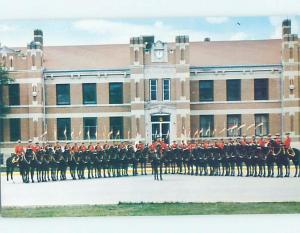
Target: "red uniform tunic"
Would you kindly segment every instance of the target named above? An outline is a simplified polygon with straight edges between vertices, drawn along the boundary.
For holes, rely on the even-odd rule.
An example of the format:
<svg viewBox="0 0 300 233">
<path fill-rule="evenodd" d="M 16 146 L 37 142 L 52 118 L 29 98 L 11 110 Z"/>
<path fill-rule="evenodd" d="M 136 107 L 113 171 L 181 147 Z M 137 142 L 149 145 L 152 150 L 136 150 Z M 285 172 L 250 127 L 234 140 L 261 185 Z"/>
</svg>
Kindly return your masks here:
<svg viewBox="0 0 300 233">
<path fill-rule="evenodd" d="M 169 145 L 164 142 L 162 142 L 161 145 L 162 150 L 166 150 L 168 146 Z"/>
<path fill-rule="evenodd" d="M 220 142 L 219 141 L 218 146 L 220 149 L 224 149 L 224 142 Z"/>
<path fill-rule="evenodd" d="M 85 145 L 81 145 L 80 147 L 80 151 L 85 152 L 87 149 Z"/>
<path fill-rule="evenodd" d="M 284 145 L 285 149 L 289 149 L 291 145 L 291 138 L 288 136 L 287 136 L 284 142 Z"/>
<path fill-rule="evenodd" d="M 89 145 L 88 148 L 89 151 L 94 152 L 95 150 L 94 146 L 93 145 Z"/>
<path fill-rule="evenodd" d="M 264 139 L 259 139 L 258 141 L 258 145 L 261 147 L 265 147 L 265 143 Z"/>
<path fill-rule="evenodd" d="M 195 147 L 196 149 L 196 144 L 192 143 L 190 144 L 189 144 L 188 148 L 191 152 Z"/>
<path fill-rule="evenodd" d="M 173 143 L 172 146 L 173 149 L 176 149 L 178 145 L 177 143 Z"/>
<path fill-rule="evenodd" d="M 22 145 L 18 145 L 15 147 L 15 151 L 16 155 L 21 156 L 23 154 L 24 150 L 24 149 Z"/>
<path fill-rule="evenodd" d="M 39 151 L 40 151 L 40 146 L 38 145 L 36 145 L 32 147 L 33 152 L 36 153 Z"/>
<path fill-rule="evenodd" d="M 150 147 L 151 150 L 156 150 L 157 146 L 157 143 L 155 142 L 151 144 Z"/>
<path fill-rule="evenodd" d="M 144 148 L 144 144 L 142 143 L 138 143 L 140 144 L 137 144 L 136 148 L 139 150 L 143 150 Z"/>
</svg>

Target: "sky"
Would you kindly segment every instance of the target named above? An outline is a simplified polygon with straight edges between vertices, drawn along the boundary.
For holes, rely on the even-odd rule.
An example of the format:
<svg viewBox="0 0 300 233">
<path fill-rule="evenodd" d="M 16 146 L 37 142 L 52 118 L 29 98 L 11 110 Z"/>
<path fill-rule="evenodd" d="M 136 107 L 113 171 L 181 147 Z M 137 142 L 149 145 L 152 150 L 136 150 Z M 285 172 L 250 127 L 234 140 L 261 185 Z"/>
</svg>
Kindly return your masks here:
<svg viewBox="0 0 300 233">
<path fill-rule="evenodd" d="M 45 46 L 57 45 L 101 44 L 114 43 L 128 43 L 131 36 L 154 35 L 156 41 L 173 42 L 176 35 L 188 35 L 191 41 L 202 41 L 205 37 L 209 37 L 213 40 L 244 40 L 281 38 L 281 24 L 283 19 L 288 18 L 292 20 L 292 32 L 300 35 L 300 15 L 296 9 L 300 9 L 300 1 L 280 0 L 257 0 L 247 1 L 227 0 L 219 1 L 217 5 L 215 0 L 206 1 L 202 0 L 185 0 L 183 5 L 181 0 L 150 0 L 146 1 L 124 0 L 120 1 L 114 0 L 87 0 L 83 1 L 69 0 L 53 0 L 49 1 L 41 0 L 37 1 L 33 0 L 19 1 L 17 5 L 13 1 L 5 0 L 0 0 L 3 11 L 0 15 L 0 42 L 2 46 L 14 47 L 25 46 L 33 39 L 33 29 L 43 29 Z"/>
</svg>

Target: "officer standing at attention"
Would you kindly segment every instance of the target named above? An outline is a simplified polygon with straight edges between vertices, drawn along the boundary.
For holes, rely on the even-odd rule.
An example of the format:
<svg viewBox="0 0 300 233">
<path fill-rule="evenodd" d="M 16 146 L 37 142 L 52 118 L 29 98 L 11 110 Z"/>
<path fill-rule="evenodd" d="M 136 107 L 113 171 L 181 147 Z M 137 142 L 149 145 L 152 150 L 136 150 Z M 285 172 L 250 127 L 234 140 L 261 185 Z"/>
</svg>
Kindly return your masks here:
<svg viewBox="0 0 300 233">
<path fill-rule="evenodd" d="M 21 142 L 22 141 L 18 140 L 18 143 L 15 148 L 15 154 L 19 157 L 21 157 L 24 153 L 24 149 L 22 145 L 21 146 Z"/>
<path fill-rule="evenodd" d="M 289 149 L 290 149 L 291 145 L 291 139 L 289 135 L 290 135 L 290 133 L 286 133 L 286 137 L 284 142 L 284 146 L 286 150 Z"/>
</svg>

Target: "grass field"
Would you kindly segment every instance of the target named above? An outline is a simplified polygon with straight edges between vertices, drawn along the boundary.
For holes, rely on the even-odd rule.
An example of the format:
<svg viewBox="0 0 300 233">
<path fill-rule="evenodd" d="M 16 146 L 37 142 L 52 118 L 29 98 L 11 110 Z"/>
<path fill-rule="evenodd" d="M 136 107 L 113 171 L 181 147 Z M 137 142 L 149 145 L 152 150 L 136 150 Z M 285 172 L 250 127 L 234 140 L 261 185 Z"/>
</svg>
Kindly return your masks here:
<svg viewBox="0 0 300 233">
<path fill-rule="evenodd" d="M 219 215 L 242 214 L 291 214 L 300 213 L 300 202 L 280 202 L 258 203 L 228 203 L 221 202 L 217 203 L 120 203 L 116 205 L 89 205 L 67 206 L 43 207 L 21 208 L 17 208 L 13 207 L 3 208 L 1 213 L 2 217 L 77 217 L 100 216 L 141 216 L 186 215 Z"/>
</svg>

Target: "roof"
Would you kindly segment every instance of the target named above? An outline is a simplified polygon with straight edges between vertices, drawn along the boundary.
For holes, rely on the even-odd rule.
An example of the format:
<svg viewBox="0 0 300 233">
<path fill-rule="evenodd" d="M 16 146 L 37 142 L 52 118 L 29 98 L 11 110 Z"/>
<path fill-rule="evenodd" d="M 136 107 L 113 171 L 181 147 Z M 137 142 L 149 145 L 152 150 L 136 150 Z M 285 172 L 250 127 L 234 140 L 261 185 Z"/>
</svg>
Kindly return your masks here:
<svg viewBox="0 0 300 233">
<path fill-rule="evenodd" d="M 85 69 L 108 68 L 120 68 L 129 67 L 130 63 L 129 44 L 109 44 L 107 45 L 86 45 L 64 46 L 44 46 L 44 60 L 45 58 L 44 66 L 48 69 Z"/>
<path fill-rule="evenodd" d="M 190 42 L 190 66 L 209 66 L 244 65 L 254 65 L 281 64 L 281 39 L 271 39 L 269 40 L 255 40 L 233 41 L 220 41 L 198 42 Z"/>
<path fill-rule="evenodd" d="M 190 66 L 218 66 L 251 65 L 268 65 L 281 64 L 281 39 L 272 39 L 268 40 L 254 40 L 232 41 L 228 41 L 190 42 Z M 129 44 L 107 44 L 103 45 L 85 45 L 63 46 L 44 46 L 44 65 L 46 69 L 53 70 L 60 70 L 101 69 L 110 68 L 114 69 L 119 68 L 129 68 L 130 64 L 130 49 Z M 169 47 L 174 47 L 175 43 L 169 43 Z"/>
</svg>

